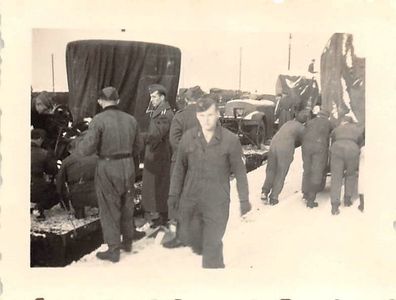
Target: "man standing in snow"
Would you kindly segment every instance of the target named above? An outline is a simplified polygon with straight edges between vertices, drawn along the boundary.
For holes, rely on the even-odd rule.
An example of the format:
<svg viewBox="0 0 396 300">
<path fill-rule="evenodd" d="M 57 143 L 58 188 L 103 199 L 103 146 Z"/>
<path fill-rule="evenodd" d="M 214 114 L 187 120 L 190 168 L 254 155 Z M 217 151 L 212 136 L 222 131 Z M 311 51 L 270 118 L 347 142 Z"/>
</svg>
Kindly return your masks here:
<svg viewBox="0 0 396 300">
<path fill-rule="evenodd" d="M 232 172 L 235 176 L 237 181 L 237 188 L 240 201 L 241 215 L 246 214 L 251 208 L 248 196 L 248 185 L 245 167 L 242 160 L 242 150 L 239 138 L 218 124 L 219 111 L 216 102 L 209 98 L 202 98 L 197 101 L 197 118 L 199 122 L 198 126 L 187 131 L 183 136 L 178 147 L 177 160 L 172 176 L 169 198 L 170 205 L 179 203 L 180 223 L 180 238 L 187 245 L 191 246 L 196 253 L 203 255 L 202 264 L 203 268 L 224 268 L 222 239 L 225 232 L 229 214 L 230 192 L 230 176 Z"/>
<path fill-rule="evenodd" d="M 350 116 L 344 116 L 341 121 L 341 123 L 338 127 L 334 129 L 331 135 L 332 144 L 330 149 L 331 155 L 330 165 L 331 169 L 331 188 L 330 193 L 332 210 L 331 208 L 331 213 L 335 215 L 339 214 L 340 198 L 343 181 L 345 175 L 344 206 L 351 206 L 352 204 L 351 199 L 357 186 L 357 177 L 359 162 L 360 147 L 363 140 L 363 130 L 356 125 Z"/>
<path fill-rule="evenodd" d="M 275 205 L 279 203 L 278 197 L 283 188 L 284 182 L 289 169 L 290 165 L 294 158 L 295 147 L 300 145 L 304 129 L 303 123 L 305 123 L 309 115 L 309 111 L 302 111 L 297 114 L 296 119 L 287 122 L 282 126 L 272 139 L 268 156 L 265 181 L 262 190 L 261 198 L 267 205 L 269 196 L 269 205 Z"/>
<path fill-rule="evenodd" d="M 191 89 L 186 92 L 185 98 L 187 106 L 177 112 L 174 117 L 172 121 L 170 129 L 169 138 L 173 153 L 170 171 L 171 176 L 176 162 L 176 157 L 178 146 L 183 135 L 187 130 L 196 127 L 198 123 L 196 116 L 196 99 L 202 96 L 201 90 L 195 89 Z M 169 241 L 164 243 L 163 246 L 167 248 L 173 248 L 177 247 L 182 246 L 182 244 L 178 237 L 178 225 L 177 221 L 178 217 L 177 214 L 177 210 L 178 204 L 172 206 L 168 206 L 169 219 L 177 223 L 176 226 L 176 234 L 175 238 Z"/>
<path fill-rule="evenodd" d="M 154 84 L 149 86 L 149 91 L 151 100 L 152 108 L 149 112 L 150 122 L 148 132 L 144 134 L 145 151 L 143 177 L 142 198 L 143 206 L 146 212 L 149 212 L 160 215 L 154 220 L 154 225 L 166 225 L 168 218 L 168 207 L 167 202 L 169 190 L 170 178 L 171 152 L 171 148 L 169 142 L 169 129 L 174 115 L 170 106 L 166 99 L 166 91 L 165 87 L 159 84 Z"/>
<path fill-rule="evenodd" d="M 315 201 L 316 197 L 316 194 L 322 190 L 324 185 L 326 166 L 327 168 L 329 145 L 329 140 L 331 129 L 331 123 L 329 119 L 329 113 L 323 109 L 318 113 L 317 117 L 307 122 L 304 132 L 302 140 L 303 177 L 302 184 L 302 190 L 304 198 L 307 202 L 307 207 L 312 208 L 319 206 Z"/>
<path fill-rule="evenodd" d="M 90 123 L 87 133 L 77 145 L 78 154 L 88 156 L 96 153 L 99 157 L 95 177 L 95 185 L 104 240 L 109 250 L 95 254 L 100 259 L 118 262 L 120 257 L 120 249 L 130 252 L 132 247 L 133 229 L 133 204 L 135 173 L 135 167 L 134 160 L 142 148 L 139 137 L 138 123 L 134 117 L 118 109 L 119 97 L 117 90 L 113 87 L 106 87 L 99 93 L 98 102 L 104 111 L 95 116 Z"/>
</svg>

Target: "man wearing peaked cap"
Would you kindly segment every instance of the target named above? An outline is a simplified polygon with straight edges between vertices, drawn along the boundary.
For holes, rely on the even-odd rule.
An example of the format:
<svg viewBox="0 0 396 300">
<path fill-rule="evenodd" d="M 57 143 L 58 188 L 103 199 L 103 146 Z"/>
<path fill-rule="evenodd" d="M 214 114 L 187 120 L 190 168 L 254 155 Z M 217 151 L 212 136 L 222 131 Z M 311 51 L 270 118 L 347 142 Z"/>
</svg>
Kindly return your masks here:
<svg viewBox="0 0 396 300">
<path fill-rule="evenodd" d="M 329 141 L 330 133 L 332 129 L 331 123 L 329 119 L 329 112 L 323 109 L 318 113 L 317 117 L 307 122 L 304 132 L 302 140 L 303 177 L 302 184 L 302 190 L 304 198 L 307 202 L 307 207 L 312 208 L 319 206 L 315 201 L 317 193 L 321 191 L 324 187 L 325 179 L 325 175 L 328 159 Z"/>
<path fill-rule="evenodd" d="M 158 93 L 165 96 L 166 98 L 167 92 L 167 91 L 165 87 L 163 85 L 159 84 L 152 84 L 147 88 L 149 89 L 149 93 L 151 94 L 156 92 L 157 90 L 158 92 Z"/>
<path fill-rule="evenodd" d="M 117 90 L 113 87 L 106 87 L 99 92 L 98 103 L 103 108 L 102 112 L 94 116 L 89 125 L 88 131 L 77 145 L 76 151 L 79 155 L 88 156 L 96 153 L 99 157 L 96 169 L 95 180 L 95 187 L 99 208 L 104 241 L 108 246 L 108 250 L 95 255 L 100 259 L 118 262 L 120 257 L 120 249 L 130 252 L 132 247 L 133 231 L 133 204 L 135 173 L 135 162 L 142 147 L 139 136 L 139 130 L 137 121 L 133 116 L 118 109 L 119 96 Z"/>
<path fill-rule="evenodd" d="M 201 91 L 199 87 L 195 87 L 188 90 L 185 95 L 187 106 L 177 112 L 174 117 L 171 124 L 169 138 L 173 153 L 171 163 L 170 173 L 171 177 L 176 161 L 176 155 L 178 150 L 178 146 L 182 137 L 186 131 L 199 125 L 196 115 L 196 100 L 202 95 Z M 177 221 L 178 217 L 178 202 L 171 206 L 168 202 L 168 207 L 169 219 L 176 221 L 177 223 L 176 236 L 175 238 L 169 241 L 164 243 L 163 246 L 167 248 L 174 248 L 182 245 L 178 237 L 179 233 L 179 222 Z"/>
<path fill-rule="evenodd" d="M 169 129 L 174 115 L 170 106 L 166 99 L 166 91 L 165 87 L 159 84 L 151 84 L 148 89 L 150 94 L 150 105 L 152 109 L 148 110 L 150 121 L 148 131 L 144 134 L 145 151 L 142 194 L 142 203 L 146 212 L 150 212 L 155 214 L 159 214 L 159 218 L 155 219 L 155 225 L 165 225 L 168 219 L 168 210 L 167 201 L 169 189 L 170 179 L 171 149 L 169 142 Z"/>
<path fill-rule="evenodd" d="M 103 88 L 103 89 L 99 91 L 98 99 L 100 99 L 110 101 L 118 101 L 120 98 L 117 89 L 114 89 L 116 88 L 110 86 L 110 87 Z"/>
</svg>

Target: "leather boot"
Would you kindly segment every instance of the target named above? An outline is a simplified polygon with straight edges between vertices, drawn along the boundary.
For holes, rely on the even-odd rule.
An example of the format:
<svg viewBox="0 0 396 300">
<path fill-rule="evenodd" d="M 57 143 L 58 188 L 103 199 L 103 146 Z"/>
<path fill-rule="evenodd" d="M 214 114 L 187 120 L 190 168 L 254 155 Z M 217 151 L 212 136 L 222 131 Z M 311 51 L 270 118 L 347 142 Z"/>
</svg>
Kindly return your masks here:
<svg viewBox="0 0 396 300">
<path fill-rule="evenodd" d="M 352 204 L 351 197 L 349 196 L 345 196 L 344 199 L 344 206 L 347 207 L 351 206 Z"/>
<path fill-rule="evenodd" d="M 114 263 L 119 262 L 120 256 L 120 250 L 118 247 L 114 247 L 110 246 L 109 247 L 107 251 L 99 252 L 96 253 L 97 258 L 102 260 L 106 260 L 110 261 Z"/>
<path fill-rule="evenodd" d="M 313 208 L 318 207 L 318 203 L 316 202 L 314 201 L 316 200 L 308 200 L 307 203 L 307 207 L 309 208 Z"/>
<path fill-rule="evenodd" d="M 179 240 L 179 238 L 177 236 L 171 240 L 167 241 L 168 242 L 163 243 L 163 247 L 170 249 L 182 247 L 186 246 Z"/>
<path fill-rule="evenodd" d="M 334 203 L 331 204 L 332 208 L 331 211 L 332 215 L 338 215 L 340 213 L 339 208 L 339 204 L 332 204 Z"/>
<path fill-rule="evenodd" d="M 268 201 L 268 194 L 264 192 L 262 192 L 261 195 L 261 199 L 264 203 L 264 204 L 268 205 L 269 204 Z"/>
<path fill-rule="evenodd" d="M 130 240 L 123 240 L 121 244 L 121 250 L 125 251 L 126 252 L 131 252 L 132 250 L 132 241 Z"/>
<path fill-rule="evenodd" d="M 364 196 L 363 194 L 359 194 L 359 197 L 360 203 L 358 207 L 358 208 L 362 213 L 364 210 Z"/>
</svg>

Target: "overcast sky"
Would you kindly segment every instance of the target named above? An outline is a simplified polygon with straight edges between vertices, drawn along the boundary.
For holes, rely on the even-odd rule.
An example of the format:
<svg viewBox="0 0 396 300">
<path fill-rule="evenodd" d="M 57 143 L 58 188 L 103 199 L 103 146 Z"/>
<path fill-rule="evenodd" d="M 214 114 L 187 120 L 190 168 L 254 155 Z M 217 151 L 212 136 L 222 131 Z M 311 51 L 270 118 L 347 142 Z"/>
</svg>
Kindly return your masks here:
<svg viewBox="0 0 396 300">
<path fill-rule="evenodd" d="M 67 84 L 65 54 L 67 42 L 83 39 L 109 39 L 139 41 L 160 43 L 180 47 L 182 54 L 182 63 L 179 87 L 189 87 L 199 85 L 206 91 L 213 87 L 232 89 L 238 89 L 239 81 L 239 64 L 240 48 L 242 48 L 242 75 L 241 86 L 242 90 L 254 92 L 274 93 L 277 75 L 287 72 L 288 56 L 289 33 L 285 32 L 277 33 L 250 31 L 239 32 L 233 31 L 139 31 L 126 28 L 126 32 L 121 32 L 121 29 L 101 30 L 34 29 L 32 36 L 32 86 L 34 91 L 52 90 L 51 63 L 51 54 L 54 53 L 54 63 L 55 91 L 68 91 Z M 320 65 L 320 56 L 332 33 L 292 33 L 291 56 L 291 72 L 298 74 L 306 73 L 309 64 L 312 58 L 316 59 L 316 70 Z"/>
</svg>

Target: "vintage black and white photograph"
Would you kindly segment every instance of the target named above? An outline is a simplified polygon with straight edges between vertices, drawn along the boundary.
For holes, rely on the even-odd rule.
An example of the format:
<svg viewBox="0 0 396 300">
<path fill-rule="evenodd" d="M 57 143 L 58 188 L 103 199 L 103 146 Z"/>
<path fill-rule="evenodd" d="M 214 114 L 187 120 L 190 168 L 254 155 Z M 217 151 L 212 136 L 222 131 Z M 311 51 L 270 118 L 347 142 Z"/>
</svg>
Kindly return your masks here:
<svg viewBox="0 0 396 300">
<path fill-rule="evenodd" d="M 27 233 L 23 238 L 24 267 L 32 283 L 47 279 L 48 294 L 36 288 L 33 298 L 52 299 L 61 285 L 56 279 L 77 284 L 75 298 L 87 299 L 100 290 L 104 299 L 130 299 L 128 289 L 136 289 L 139 299 L 200 299 L 205 298 L 260 299 L 264 294 L 273 299 L 379 299 L 394 299 L 396 293 L 393 277 L 396 265 L 396 207 L 377 181 L 394 176 L 380 171 L 378 166 L 395 147 L 389 143 L 391 128 L 381 129 L 376 120 L 392 111 L 370 92 L 379 73 L 385 78 L 389 66 L 373 67 L 372 48 L 383 46 L 369 42 L 371 35 L 357 26 L 316 28 L 308 26 L 254 26 L 255 15 L 250 9 L 251 17 L 242 22 L 218 11 L 220 20 L 228 20 L 228 25 L 211 30 L 206 28 L 136 26 L 137 22 L 75 28 L 34 24 L 24 30 L 32 46 L 24 51 L 31 66 L 22 83 L 28 97 L 23 102 L 24 141 L 26 166 L 17 165 L 25 171 L 26 199 L 19 199 L 20 219 Z M 190 11 L 191 16 L 205 22 L 205 15 Z M 18 286 L 1 280 L 6 288 Z M 111 292 L 116 287 L 118 277 L 120 281 L 120 290 Z M 273 5 L 282 5 L 282 1 L 269 1 Z M 197 2 L 188 8 L 200 7 Z M 374 145 L 379 139 L 384 145 Z"/>
</svg>

